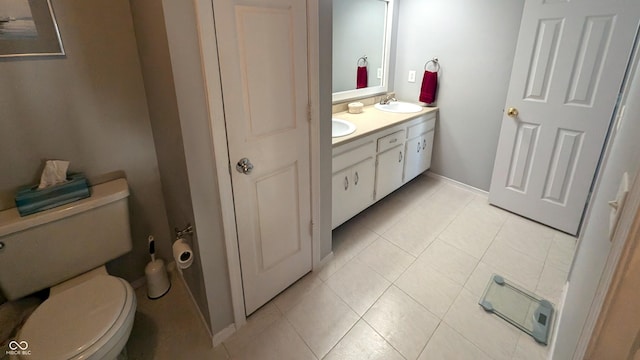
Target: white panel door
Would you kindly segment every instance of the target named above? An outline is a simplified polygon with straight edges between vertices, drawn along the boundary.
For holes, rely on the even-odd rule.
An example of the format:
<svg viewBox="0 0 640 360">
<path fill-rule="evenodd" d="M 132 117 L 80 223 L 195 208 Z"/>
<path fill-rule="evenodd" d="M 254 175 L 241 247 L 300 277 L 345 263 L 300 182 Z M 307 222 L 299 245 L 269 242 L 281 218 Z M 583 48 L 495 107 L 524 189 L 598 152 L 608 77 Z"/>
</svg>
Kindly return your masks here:
<svg viewBox="0 0 640 360">
<path fill-rule="evenodd" d="M 640 0 L 526 0 L 505 108 L 515 108 L 519 114 L 504 114 L 494 168 L 489 197 L 491 203 L 571 234 L 577 233 L 617 99 L 638 26 L 640 13 Z"/>
<path fill-rule="evenodd" d="M 229 149 L 246 314 L 250 314 L 309 271 L 312 265 L 311 238 L 310 177 L 308 103 L 306 1 L 290 0 L 221 0 L 213 2 L 220 61 L 225 117 Z M 254 168 L 244 173 L 236 170 L 236 163 L 244 158 L 248 159 Z"/>
</svg>

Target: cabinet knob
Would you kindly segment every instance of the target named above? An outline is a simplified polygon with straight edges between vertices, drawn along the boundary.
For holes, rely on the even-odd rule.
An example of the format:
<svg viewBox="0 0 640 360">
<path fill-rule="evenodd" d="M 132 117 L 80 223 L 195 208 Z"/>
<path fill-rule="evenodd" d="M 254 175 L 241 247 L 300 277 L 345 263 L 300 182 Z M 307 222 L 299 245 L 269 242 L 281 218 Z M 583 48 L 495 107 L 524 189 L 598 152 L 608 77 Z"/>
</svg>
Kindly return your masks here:
<svg viewBox="0 0 640 360">
<path fill-rule="evenodd" d="M 403 156 L 402 151 L 400 151 L 399 154 L 399 162 L 402 162 Z"/>
<path fill-rule="evenodd" d="M 356 185 L 357 187 L 359 180 L 359 175 L 357 171 L 355 173 L 354 185 Z"/>
<path fill-rule="evenodd" d="M 348 178 L 349 177 L 345 176 L 344 185 L 345 192 L 348 188 L 349 184 Z"/>
<path fill-rule="evenodd" d="M 422 149 L 425 150 L 426 146 L 426 139 L 424 139 L 423 142 Z"/>
<path fill-rule="evenodd" d="M 417 147 L 417 153 L 421 152 L 420 151 L 421 146 L 420 142 L 418 142 Z"/>
</svg>

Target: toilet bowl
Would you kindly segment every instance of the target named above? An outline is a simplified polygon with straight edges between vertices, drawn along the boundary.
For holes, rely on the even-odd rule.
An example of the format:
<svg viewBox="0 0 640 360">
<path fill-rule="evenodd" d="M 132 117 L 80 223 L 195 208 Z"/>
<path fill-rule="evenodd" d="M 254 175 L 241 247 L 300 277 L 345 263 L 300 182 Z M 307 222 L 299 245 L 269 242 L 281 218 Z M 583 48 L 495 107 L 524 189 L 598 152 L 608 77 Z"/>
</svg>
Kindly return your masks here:
<svg viewBox="0 0 640 360">
<path fill-rule="evenodd" d="M 32 360 L 45 359 L 49 360 L 116 359 L 123 350 L 132 329 L 136 306 L 135 292 L 129 283 L 122 279 L 105 274 L 100 274 L 91 277 L 87 280 L 58 292 L 52 290 L 52 295 L 38 307 L 25 323 L 18 336 L 19 340 L 28 342 L 29 353 L 22 358 Z"/>
</svg>

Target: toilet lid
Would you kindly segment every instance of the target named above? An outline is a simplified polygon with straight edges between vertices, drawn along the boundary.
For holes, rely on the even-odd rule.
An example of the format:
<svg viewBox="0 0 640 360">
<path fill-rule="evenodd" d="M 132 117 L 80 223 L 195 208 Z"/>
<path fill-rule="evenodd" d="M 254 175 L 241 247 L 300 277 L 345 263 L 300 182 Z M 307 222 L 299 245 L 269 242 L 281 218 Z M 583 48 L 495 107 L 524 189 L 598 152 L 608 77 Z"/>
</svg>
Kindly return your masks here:
<svg viewBox="0 0 640 360">
<path fill-rule="evenodd" d="M 41 304 L 28 319 L 21 331 L 19 336 L 20 340 L 27 341 L 33 358 L 60 359 L 69 359 L 81 353 L 105 335 L 121 314 L 126 301 L 127 293 L 125 286 L 118 278 L 106 275 L 100 275 L 51 297 Z"/>
</svg>

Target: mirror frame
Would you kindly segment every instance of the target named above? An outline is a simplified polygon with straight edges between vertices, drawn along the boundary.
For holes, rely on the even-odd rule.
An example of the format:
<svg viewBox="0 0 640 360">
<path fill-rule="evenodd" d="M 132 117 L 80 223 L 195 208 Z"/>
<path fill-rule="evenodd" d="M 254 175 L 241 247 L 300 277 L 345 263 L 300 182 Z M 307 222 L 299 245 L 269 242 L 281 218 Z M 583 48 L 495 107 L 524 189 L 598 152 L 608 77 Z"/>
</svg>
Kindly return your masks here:
<svg viewBox="0 0 640 360">
<path fill-rule="evenodd" d="M 379 0 L 387 3 L 385 13 L 385 17 L 382 62 L 383 75 L 379 86 L 373 86 L 365 88 L 349 90 L 332 93 L 332 100 L 333 104 L 343 102 L 347 100 L 367 97 L 388 92 L 389 69 L 391 42 L 393 23 L 394 0 Z"/>
</svg>

